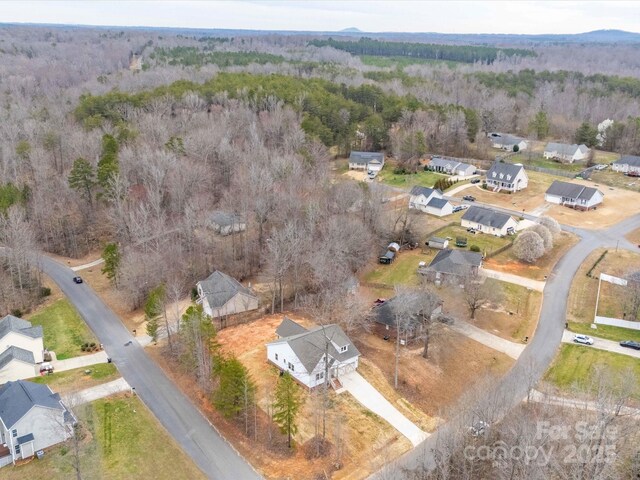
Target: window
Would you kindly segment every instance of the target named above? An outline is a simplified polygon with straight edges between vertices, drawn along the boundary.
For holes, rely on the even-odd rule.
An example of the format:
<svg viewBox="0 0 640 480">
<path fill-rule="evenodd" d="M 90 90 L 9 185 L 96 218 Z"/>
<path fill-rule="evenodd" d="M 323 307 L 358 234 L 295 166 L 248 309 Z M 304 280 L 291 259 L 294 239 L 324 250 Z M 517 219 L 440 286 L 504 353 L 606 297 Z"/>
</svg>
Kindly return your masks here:
<svg viewBox="0 0 640 480">
<path fill-rule="evenodd" d="M 17 431 L 17 429 L 13 429 L 12 432 L 12 437 L 14 437 L 14 438 L 18 436 Z"/>
<path fill-rule="evenodd" d="M 14 450 L 15 448 L 15 454 L 20 454 L 21 448 L 22 447 L 18 444 L 19 445 L 15 445 Z"/>
<path fill-rule="evenodd" d="M 342 353 L 347 351 L 348 346 L 344 345 L 346 346 L 342 346 L 340 349 L 341 354 Z"/>
<path fill-rule="evenodd" d="M 316 380 L 320 380 L 324 378 L 324 372 L 320 372 L 316 374 Z"/>
<path fill-rule="evenodd" d="M 275 357 L 276 362 L 278 359 L 278 355 L 276 352 Z"/>
<path fill-rule="evenodd" d="M 288 363 L 288 367 L 291 371 L 295 371 L 294 369 L 294 365 L 290 363 Z"/>
</svg>

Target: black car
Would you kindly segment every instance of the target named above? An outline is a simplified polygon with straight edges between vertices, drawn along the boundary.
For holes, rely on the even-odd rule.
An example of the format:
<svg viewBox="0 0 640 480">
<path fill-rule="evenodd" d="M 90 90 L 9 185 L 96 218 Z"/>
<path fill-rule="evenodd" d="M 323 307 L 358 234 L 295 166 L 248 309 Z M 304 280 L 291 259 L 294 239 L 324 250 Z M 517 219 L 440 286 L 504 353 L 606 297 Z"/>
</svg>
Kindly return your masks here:
<svg viewBox="0 0 640 480">
<path fill-rule="evenodd" d="M 624 341 L 620 342 L 620 346 L 633 349 L 636 350 L 640 350 L 640 343 L 638 342 L 627 340 L 629 341 Z"/>
<path fill-rule="evenodd" d="M 475 178 L 470 181 L 471 184 L 475 184 L 480 183 L 481 180 L 477 178 Z"/>
<path fill-rule="evenodd" d="M 472 202 L 476 200 L 476 198 L 475 197 L 470 195 L 465 195 L 467 196 L 463 196 L 463 200 L 469 201 Z"/>
<path fill-rule="evenodd" d="M 79 276 L 77 276 L 73 278 L 74 283 L 79 284 L 83 283 L 83 281 L 81 277 Z"/>
</svg>

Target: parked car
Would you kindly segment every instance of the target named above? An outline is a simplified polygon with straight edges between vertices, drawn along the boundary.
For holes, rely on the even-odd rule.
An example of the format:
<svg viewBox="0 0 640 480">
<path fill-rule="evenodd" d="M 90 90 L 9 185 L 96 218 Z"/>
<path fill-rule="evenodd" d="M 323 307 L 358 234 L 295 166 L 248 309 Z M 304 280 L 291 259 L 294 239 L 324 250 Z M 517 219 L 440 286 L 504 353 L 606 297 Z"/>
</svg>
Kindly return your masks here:
<svg viewBox="0 0 640 480">
<path fill-rule="evenodd" d="M 472 202 L 476 200 L 477 199 L 473 196 L 469 195 L 465 195 L 464 197 L 463 195 L 463 200 L 469 201 Z"/>
<path fill-rule="evenodd" d="M 471 179 L 470 183 L 473 184 L 481 183 L 480 182 L 481 180 L 477 178 L 473 178 L 475 179 Z"/>
<path fill-rule="evenodd" d="M 597 170 L 603 170 L 607 168 L 609 166 L 606 164 L 599 164 L 595 166 L 596 171 Z"/>
<path fill-rule="evenodd" d="M 630 341 L 632 340 L 626 340 L 628 341 L 624 341 L 620 342 L 620 346 L 633 349 L 636 350 L 640 350 L 640 342 Z"/>
<path fill-rule="evenodd" d="M 73 279 L 74 283 L 79 284 L 83 283 L 83 281 L 81 277 L 80 276 L 77 276 L 73 277 Z"/>
<path fill-rule="evenodd" d="M 469 205 L 463 204 L 464 205 L 459 205 L 454 207 L 452 211 L 454 213 L 464 210 L 469 208 Z"/>
<path fill-rule="evenodd" d="M 476 230 L 474 228 L 470 227 L 468 229 L 467 227 L 467 232 L 472 234 L 476 234 Z"/>
<path fill-rule="evenodd" d="M 576 334 L 572 340 L 576 343 L 587 345 L 593 345 L 594 342 L 592 338 L 586 335 L 580 334 Z"/>
</svg>

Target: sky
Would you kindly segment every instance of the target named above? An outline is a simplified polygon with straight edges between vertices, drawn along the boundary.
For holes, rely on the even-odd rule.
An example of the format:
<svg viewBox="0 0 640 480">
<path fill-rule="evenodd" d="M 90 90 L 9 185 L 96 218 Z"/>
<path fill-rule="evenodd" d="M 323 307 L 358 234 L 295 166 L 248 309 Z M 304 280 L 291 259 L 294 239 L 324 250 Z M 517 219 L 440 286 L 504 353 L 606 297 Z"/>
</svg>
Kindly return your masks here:
<svg viewBox="0 0 640 480">
<path fill-rule="evenodd" d="M 335 31 L 353 27 L 368 32 L 508 33 L 523 34 L 558 33 L 578 33 L 601 29 L 618 29 L 639 32 L 640 28 L 640 1 L 536 1 L 520 0 L 488 1 L 392 1 L 388 0 L 372 1 L 365 0 L 319 1 L 278 0 L 210 1 L 176 0 L 156 1 L 94 1 L 90 0 L 62 1 L 23 1 L 0 0 L 0 22 L 72 24 L 122 26 L 142 26 L 276 30 Z"/>
</svg>

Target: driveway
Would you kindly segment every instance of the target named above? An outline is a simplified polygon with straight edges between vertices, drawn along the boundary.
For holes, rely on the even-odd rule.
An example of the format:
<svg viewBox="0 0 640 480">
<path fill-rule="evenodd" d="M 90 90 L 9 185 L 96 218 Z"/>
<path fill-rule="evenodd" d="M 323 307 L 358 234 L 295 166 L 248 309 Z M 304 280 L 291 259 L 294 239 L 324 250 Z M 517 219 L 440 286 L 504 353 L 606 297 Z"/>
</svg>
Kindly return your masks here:
<svg viewBox="0 0 640 480">
<path fill-rule="evenodd" d="M 79 405 L 87 403 L 125 391 L 131 391 L 131 388 L 124 378 L 119 378 L 119 379 L 100 385 L 99 385 L 75 392 L 70 392 L 61 396 L 66 405 L 72 408 Z"/>
<path fill-rule="evenodd" d="M 549 395 L 536 390 L 532 390 L 529 400 L 535 402 L 558 406 L 565 408 L 573 408 L 581 410 L 597 411 L 601 411 L 603 407 L 602 402 L 588 401 L 579 399 L 575 399 L 552 395 Z M 640 409 L 623 406 L 618 413 L 618 415 L 633 416 L 640 417 Z"/>
<path fill-rule="evenodd" d="M 74 357 L 69 359 L 52 361 L 51 363 L 55 372 L 60 372 L 89 366 L 101 363 L 107 363 L 107 359 L 108 357 L 105 351 L 101 351 L 96 353 L 83 356 Z"/>
<path fill-rule="evenodd" d="M 90 268 L 101 264 L 104 263 L 104 259 L 100 258 L 96 260 L 89 263 L 73 267 L 71 267 L 71 270 L 75 271 L 79 271 L 81 270 Z"/>
<path fill-rule="evenodd" d="M 524 277 L 502 272 L 483 268 L 481 270 L 484 275 L 489 278 L 500 280 L 505 282 L 515 284 L 541 292 L 544 291 L 545 283 L 547 282 L 534 280 Z"/>
<path fill-rule="evenodd" d="M 562 343 L 568 343 L 585 346 L 585 348 L 594 348 L 610 352 L 634 357 L 640 359 L 640 351 L 620 346 L 619 343 L 614 341 L 603 339 L 589 335 L 594 340 L 594 344 L 590 346 L 579 344 L 573 342 L 574 333 L 573 333 L 566 330 L 563 332 Z"/>
<path fill-rule="evenodd" d="M 516 360 L 519 358 L 526 346 L 526 345 L 515 343 L 492 334 L 465 321 L 457 320 L 449 327 L 452 329 L 461 334 L 495 350 L 503 353 Z"/>
<path fill-rule="evenodd" d="M 410 440 L 414 447 L 420 443 L 430 435 L 423 431 L 410 421 L 401 413 L 388 401 L 368 382 L 357 372 L 353 371 L 340 377 L 340 381 L 346 390 L 360 403 L 365 407 L 385 420 L 403 435 Z"/>
<path fill-rule="evenodd" d="M 76 284 L 71 280 L 75 274 L 71 269 L 43 255 L 40 263 L 42 269 L 62 290 L 103 345 L 106 352 L 110 356 L 125 380 L 135 389 L 139 397 L 148 407 L 168 432 L 208 477 L 216 480 L 257 479 L 262 478 L 253 468 L 218 432 L 191 401 L 164 373 L 136 341 L 124 346 L 134 338 L 114 312 L 109 309 L 87 283 Z"/>
</svg>

